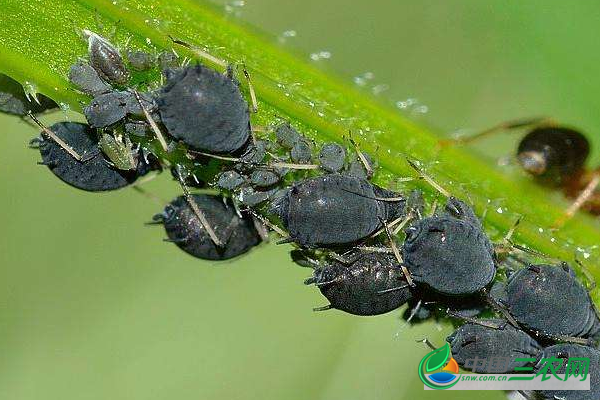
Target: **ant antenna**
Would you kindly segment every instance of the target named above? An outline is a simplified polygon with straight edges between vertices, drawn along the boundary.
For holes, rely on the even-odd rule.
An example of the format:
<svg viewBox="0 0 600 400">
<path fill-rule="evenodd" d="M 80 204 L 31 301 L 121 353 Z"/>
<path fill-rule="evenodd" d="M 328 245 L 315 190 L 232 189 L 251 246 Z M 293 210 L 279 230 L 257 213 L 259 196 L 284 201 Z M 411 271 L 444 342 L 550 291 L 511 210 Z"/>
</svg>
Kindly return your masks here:
<svg viewBox="0 0 600 400">
<path fill-rule="evenodd" d="M 75 150 L 60 138 L 52 131 L 39 121 L 34 115 L 31 111 L 28 111 L 28 116 L 42 129 L 42 133 L 46 136 L 50 138 L 75 159 L 80 162 L 84 161 L 82 156 L 78 154 Z"/>
</svg>

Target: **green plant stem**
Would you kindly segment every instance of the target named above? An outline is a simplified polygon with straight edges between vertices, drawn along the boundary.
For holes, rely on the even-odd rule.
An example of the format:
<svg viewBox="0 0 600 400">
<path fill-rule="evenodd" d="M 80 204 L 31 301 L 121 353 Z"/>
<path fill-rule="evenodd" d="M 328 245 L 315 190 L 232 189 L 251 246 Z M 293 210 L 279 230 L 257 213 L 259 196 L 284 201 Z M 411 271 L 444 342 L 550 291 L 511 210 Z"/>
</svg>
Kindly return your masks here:
<svg viewBox="0 0 600 400">
<path fill-rule="evenodd" d="M 565 210 L 566 202 L 549 198 L 547 191 L 524 177 L 506 175 L 458 146 L 439 149 L 437 137 L 428 130 L 409 121 L 389 106 L 380 104 L 346 84 L 316 69 L 274 45 L 272 40 L 235 20 L 223 16 L 208 5 L 187 0 L 156 1 L 136 0 L 111 2 L 102 0 L 4 0 L 0 30 L 0 71 L 77 111 L 86 98 L 73 90 L 67 80 L 68 67 L 86 52 L 86 45 L 77 34 L 84 28 L 95 30 L 116 28 L 114 43 L 156 52 L 173 46 L 169 35 L 204 49 L 213 55 L 234 64 L 243 62 L 249 70 L 259 98 L 259 112 L 253 116 L 253 124 L 266 126 L 281 118 L 288 119 L 316 142 L 333 141 L 344 142 L 350 133 L 360 143 L 361 149 L 375 155 L 381 168 L 376 180 L 396 189 L 395 177 L 417 176 L 406 162 L 405 156 L 419 160 L 428 174 L 454 195 L 471 200 L 480 214 L 487 208 L 485 223 L 496 240 L 500 239 L 520 216 L 523 220 L 514 235 L 514 241 L 551 256 L 570 261 L 576 256 L 583 261 L 596 280 L 600 278 L 596 245 L 600 243 L 600 233 L 597 222 L 587 215 L 578 215 L 557 232 L 549 229 Z M 407 187 L 421 187 L 430 199 L 438 195 L 434 189 L 423 181 L 408 182 Z M 194 57 L 193 52 L 175 45 L 178 54 Z"/>
</svg>

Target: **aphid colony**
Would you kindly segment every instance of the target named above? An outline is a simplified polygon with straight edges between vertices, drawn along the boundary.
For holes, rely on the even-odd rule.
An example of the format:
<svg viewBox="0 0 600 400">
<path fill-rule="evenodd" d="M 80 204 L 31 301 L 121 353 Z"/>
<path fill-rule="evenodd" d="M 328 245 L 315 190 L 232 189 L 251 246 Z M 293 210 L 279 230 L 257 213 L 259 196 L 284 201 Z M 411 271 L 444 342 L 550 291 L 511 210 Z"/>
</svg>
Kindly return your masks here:
<svg viewBox="0 0 600 400">
<path fill-rule="evenodd" d="M 48 107 L 27 105 L 16 93 L 0 104 L 3 111 L 29 115 L 42 129 L 40 136 L 31 142 L 39 148 L 42 161 L 62 182 L 86 191 L 109 191 L 138 183 L 140 178 L 169 168 L 183 192 L 152 219 L 163 226 L 170 241 L 192 256 L 213 261 L 237 257 L 268 238 L 268 229 L 278 232 L 282 243 L 294 243 L 293 261 L 314 271 L 304 283 L 316 286 L 329 303 L 314 310 L 336 309 L 353 315 L 370 316 L 389 312 L 409 303 L 406 319 L 412 323 L 440 312 L 456 321 L 468 321 L 448 337 L 455 359 L 464 368 L 483 373 L 487 370 L 469 366 L 465 360 L 496 355 L 530 357 L 533 367 L 543 354 L 582 355 L 591 357 L 592 392 L 542 392 L 534 394 L 543 398 L 592 399 L 600 398 L 600 355 L 593 345 L 600 332 L 600 322 L 589 296 L 568 265 L 526 265 L 514 271 L 502 266 L 497 246 L 490 241 L 472 207 L 451 196 L 408 159 L 411 166 L 447 198 L 444 208 L 427 216 L 420 191 L 397 193 L 371 183 L 376 163 L 352 141 L 353 151 L 333 142 L 318 148 L 286 121 L 272 128 L 271 136 L 256 138 L 251 125 L 250 108 L 243 96 L 233 66 L 221 72 L 199 64 L 191 65 L 171 51 L 156 56 L 138 51 L 128 51 L 125 60 L 111 43 L 92 32 L 84 31 L 89 47 L 89 61 L 80 61 L 71 67 L 69 79 L 77 89 L 93 98 L 83 109 L 88 123 L 62 122 L 46 128 L 34 115 Z M 129 85 L 133 73 L 159 68 L 165 84 L 141 91 Z M 522 163 L 536 171 L 542 168 L 536 151 L 523 144 Z M 510 272 L 505 281 L 496 277 L 499 267 Z M 192 193 L 191 188 L 206 189 L 202 194 Z M 506 372 L 512 372 L 519 363 L 511 363 Z M 247 82 L 253 101 L 255 97 L 249 78 Z M 580 163 L 566 169 L 582 168 Z M 405 240 L 397 242 L 399 232 Z"/>
</svg>

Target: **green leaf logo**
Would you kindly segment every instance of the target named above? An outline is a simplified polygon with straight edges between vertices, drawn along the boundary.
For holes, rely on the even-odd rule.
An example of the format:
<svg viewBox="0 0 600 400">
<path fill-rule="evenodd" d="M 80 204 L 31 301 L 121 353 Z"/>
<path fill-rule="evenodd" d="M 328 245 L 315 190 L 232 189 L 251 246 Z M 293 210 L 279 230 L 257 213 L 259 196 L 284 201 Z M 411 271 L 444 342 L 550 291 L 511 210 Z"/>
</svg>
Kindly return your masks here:
<svg viewBox="0 0 600 400">
<path fill-rule="evenodd" d="M 449 357 L 450 351 L 450 347 L 447 342 L 445 345 L 437 349 L 430 353 L 425 366 L 425 369 L 427 373 L 431 372 L 440 368 L 444 366 Z"/>
</svg>

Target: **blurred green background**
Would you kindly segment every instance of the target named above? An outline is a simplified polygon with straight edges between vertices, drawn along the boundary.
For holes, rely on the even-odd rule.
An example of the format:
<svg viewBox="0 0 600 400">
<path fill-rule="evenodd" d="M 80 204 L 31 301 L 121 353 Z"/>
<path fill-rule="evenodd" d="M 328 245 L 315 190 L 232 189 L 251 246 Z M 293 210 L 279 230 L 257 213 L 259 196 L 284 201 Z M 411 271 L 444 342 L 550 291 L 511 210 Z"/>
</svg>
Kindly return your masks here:
<svg viewBox="0 0 600 400">
<path fill-rule="evenodd" d="M 412 328 L 404 327 L 399 312 L 372 318 L 351 317 L 338 312 L 312 313 L 311 307 L 326 304 L 316 290 L 301 285 L 310 272 L 289 263 L 286 246 L 265 245 L 234 262 L 214 265 L 191 258 L 172 245 L 161 242 L 163 228 L 143 226 L 162 206 L 130 190 L 101 195 L 79 192 L 57 181 L 44 167 L 36 166 L 39 155 L 25 146 L 36 130 L 13 118 L 0 116 L 1 134 L 0 181 L 4 183 L 0 196 L 3 217 L 0 223 L 0 399 L 20 400 L 119 399 L 338 399 L 479 398 L 483 393 L 424 392 L 416 372 L 418 362 L 428 351 L 414 340 L 426 336 L 440 344 L 449 327 L 430 324 Z M 478 0 L 466 1 L 423 1 L 373 0 L 366 2 L 304 0 L 248 0 L 217 3 L 232 18 L 240 18 L 263 30 L 308 61 L 340 75 L 351 84 L 379 94 L 383 101 L 398 105 L 416 121 L 435 127 L 443 134 L 461 128 L 471 132 L 510 118 L 547 114 L 582 128 L 593 139 L 593 162 L 599 161 L 600 92 L 598 27 L 600 22 L 600 6 L 591 2 Z M 511 151 L 517 137 L 504 136 L 477 147 L 492 162 Z M 145 187 L 168 201 L 179 192 L 166 173 Z M 330 52 L 331 57 L 311 62 L 311 53 Z M 503 393 L 485 393 L 490 400 L 504 398 Z M 47 122 L 61 118 L 60 114 L 45 118 Z"/>
</svg>

